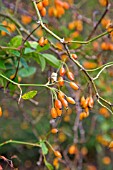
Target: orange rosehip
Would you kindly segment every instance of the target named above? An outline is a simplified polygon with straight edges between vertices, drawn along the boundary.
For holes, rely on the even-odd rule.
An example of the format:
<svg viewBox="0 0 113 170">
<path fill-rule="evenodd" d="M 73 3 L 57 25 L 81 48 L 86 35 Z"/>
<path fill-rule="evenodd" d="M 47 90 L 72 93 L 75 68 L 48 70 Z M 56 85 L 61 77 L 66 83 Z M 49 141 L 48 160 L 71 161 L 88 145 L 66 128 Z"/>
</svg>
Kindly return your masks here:
<svg viewBox="0 0 113 170">
<path fill-rule="evenodd" d="M 56 99 L 55 102 L 55 108 L 57 108 L 61 110 L 62 108 L 62 104 L 60 100 Z"/>
<path fill-rule="evenodd" d="M 64 76 L 66 72 L 65 68 L 62 66 L 59 71 L 60 76 Z"/>
<path fill-rule="evenodd" d="M 109 48 L 109 44 L 106 42 L 102 42 L 101 47 L 102 50 L 108 50 Z"/>
<path fill-rule="evenodd" d="M 63 2 L 63 6 L 65 10 L 66 8 L 66 10 L 69 9 L 69 4 L 67 2 Z"/>
<path fill-rule="evenodd" d="M 87 117 L 87 113 L 85 112 L 81 112 L 80 115 L 79 119 L 82 120 Z"/>
<path fill-rule="evenodd" d="M 48 39 L 45 39 L 44 41 L 44 45 L 48 44 Z"/>
<path fill-rule="evenodd" d="M 76 145 L 71 145 L 68 150 L 68 153 L 71 155 L 76 154 L 78 151 L 78 147 L 77 149 Z"/>
<path fill-rule="evenodd" d="M 74 90 L 78 90 L 79 88 L 79 86 L 74 82 L 70 82 L 71 89 L 72 87 Z"/>
<path fill-rule="evenodd" d="M 74 74 L 72 72 L 68 71 L 67 74 L 68 79 L 73 80 L 74 80 Z"/>
<path fill-rule="evenodd" d="M 59 87 L 60 86 L 64 86 L 64 81 L 63 77 L 59 77 L 58 80 Z"/>
<path fill-rule="evenodd" d="M 2 115 L 2 108 L 0 106 L 0 118 Z"/>
<path fill-rule="evenodd" d="M 23 15 L 22 14 L 21 19 L 22 23 L 25 25 L 29 24 L 32 20 L 31 16 Z"/>
<path fill-rule="evenodd" d="M 56 134 L 58 131 L 58 129 L 54 128 L 50 130 L 52 131 L 51 132 L 52 134 Z"/>
<path fill-rule="evenodd" d="M 68 56 L 64 54 L 65 55 L 61 55 L 61 60 L 65 62 L 68 60 Z"/>
<path fill-rule="evenodd" d="M 55 118 L 53 119 L 57 118 L 58 114 L 57 116 L 57 112 L 55 108 L 53 108 L 55 107 L 51 108 L 51 112 L 50 110 L 52 118 Z"/>
<path fill-rule="evenodd" d="M 63 99 L 65 95 L 64 94 L 61 90 L 59 93 L 58 91 L 58 96 L 59 100 L 62 100 L 62 97 Z"/>
<path fill-rule="evenodd" d="M 83 64 L 83 66 L 87 69 L 93 69 L 97 67 L 97 63 L 88 61 L 84 61 Z"/>
<path fill-rule="evenodd" d="M 42 17 L 44 17 L 46 14 L 46 8 L 44 6 L 40 12 Z"/>
<path fill-rule="evenodd" d="M 66 97 L 67 101 L 71 104 L 75 104 L 75 100 L 74 99 L 70 97 Z"/>
<path fill-rule="evenodd" d="M 88 106 L 91 108 L 93 108 L 94 102 L 93 98 L 90 96 L 88 102 Z"/>
<path fill-rule="evenodd" d="M 67 99 L 66 101 L 63 97 L 61 101 L 61 102 L 64 107 L 67 108 L 68 108 L 68 104 Z"/>
<path fill-rule="evenodd" d="M 83 105 L 85 101 L 85 97 L 83 95 L 80 100 L 81 107 L 82 105 L 83 107 Z"/>
<path fill-rule="evenodd" d="M 57 108 L 56 107 L 57 115 L 60 117 L 62 114 L 62 110 Z"/>
<path fill-rule="evenodd" d="M 62 158 L 62 156 L 60 152 L 58 151 L 54 151 L 54 155 L 59 158 Z"/>
<path fill-rule="evenodd" d="M 42 36 L 39 40 L 39 44 L 42 48 L 45 44 L 44 43 L 44 37 Z"/>
<path fill-rule="evenodd" d="M 43 3 L 41 1 L 37 3 L 37 8 L 41 11 L 43 8 Z"/>
<path fill-rule="evenodd" d="M 75 60 L 78 58 L 76 54 L 72 54 L 71 57 Z"/>
<path fill-rule="evenodd" d="M 44 7 L 48 6 L 49 5 L 49 1 L 47 0 L 43 0 L 42 2 Z"/>
</svg>

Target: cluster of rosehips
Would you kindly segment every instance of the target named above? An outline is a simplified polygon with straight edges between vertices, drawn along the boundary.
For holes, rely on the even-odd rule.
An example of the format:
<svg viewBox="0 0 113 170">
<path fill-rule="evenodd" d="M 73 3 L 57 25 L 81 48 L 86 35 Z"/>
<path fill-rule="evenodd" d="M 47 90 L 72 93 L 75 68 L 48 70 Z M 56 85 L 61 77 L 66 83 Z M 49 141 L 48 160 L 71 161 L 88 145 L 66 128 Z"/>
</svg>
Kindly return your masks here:
<svg viewBox="0 0 113 170">
<path fill-rule="evenodd" d="M 49 1 L 47 0 L 43 0 L 39 2 L 37 2 L 37 7 L 40 12 L 40 13 L 43 18 L 46 14 L 46 8 L 45 7 L 49 5 Z"/>
<path fill-rule="evenodd" d="M 107 50 L 113 51 L 113 44 L 109 42 L 105 42 L 105 41 L 101 43 L 101 49 L 106 51 Z"/>
<path fill-rule="evenodd" d="M 43 35 L 39 40 L 38 42 L 41 47 L 42 47 L 47 44 L 48 44 L 48 40 L 46 39 L 44 39 Z"/>
<path fill-rule="evenodd" d="M 60 116 L 62 115 L 62 108 L 65 107 L 63 108 L 68 109 L 68 103 L 73 104 L 75 104 L 75 100 L 71 97 L 69 97 L 66 95 L 60 90 L 57 90 L 56 88 L 57 93 L 56 97 L 55 95 L 54 105 L 51 109 L 51 116 L 54 120 L 55 119 Z M 63 76 L 66 74 L 69 80 L 70 78 L 71 82 L 69 82 L 71 88 L 75 89 L 73 90 L 78 90 L 79 88 L 79 86 L 73 81 L 74 79 L 74 74 L 70 71 L 69 70 L 69 69 L 66 71 L 63 65 L 62 65 L 59 71 L 59 75 L 60 75 L 58 78 L 58 86 L 60 87 L 64 86 L 64 81 Z M 52 133 L 56 133 L 59 131 L 55 130 L 53 131 L 52 132 Z"/>
<path fill-rule="evenodd" d="M 89 116 L 89 109 L 93 108 L 94 104 L 94 100 L 93 100 L 92 96 L 90 96 L 85 99 L 84 95 L 83 97 L 82 95 L 80 102 L 81 105 L 84 110 L 84 111 L 80 113 L 80 120 L 84 120 L 83 119 Z"/>
<path fill-rule="evenodd" d="M 10 23 L 5 20 L 2 22 L 2 26 L 3 25 L 8 28 L 6 29 L 11 33 L 15 31 L 16 29 L 16 25 L 14 23 Z M 8 34 L 6 32 L 2 30 L 1 33 L 2 36 L 4 36 Z"/>
<path fill-rule="evenodd" d="M 50 17 L 54 16 L 60 18 L 65 12 L 65 10 L 69 9 L 69 4 L 67 2 L 63 2 L 60 0 L 55 0 L 54 4 L 55 2 L 55 6 L 51 6 L 48 11 L 48 13 Z"/>
</svg>

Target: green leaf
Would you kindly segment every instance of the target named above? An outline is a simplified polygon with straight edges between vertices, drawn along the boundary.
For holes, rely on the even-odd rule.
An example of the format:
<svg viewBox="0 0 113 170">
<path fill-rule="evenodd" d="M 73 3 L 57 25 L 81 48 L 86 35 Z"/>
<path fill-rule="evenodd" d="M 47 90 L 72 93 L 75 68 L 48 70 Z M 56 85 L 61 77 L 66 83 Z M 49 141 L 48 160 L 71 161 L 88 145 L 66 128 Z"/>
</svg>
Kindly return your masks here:
<svg viewBox="0 0 113 170">
<path fill-rule="evenodd" d="M 20 61 L 22 65 L 26 68 L 28 68 L 29 67 L 25 59 L 23 58 L 21 58 Z"/>
<path fill-rule="evenodd" d="M 13 37 L 10 42 L 9 45 L 16 48 L 20 46 L 22 43 L 22 36 L 18 35 L 14 37 Z"/>
<path fill-rule="evenodd" d="M 18 76 L 24 77 L 28 77 L 32 75 L 36 72 L 36 68 L 34 67 L 27 67 L 29 68 L 24 68 L 20 69 L 18 73 L 20 75 Z"/>
<path fill-rule="evenodd" d="M 24 51 L 24 55 L 25 54 L 31 53 L 35 51 L 36 50 L 28 47 L 26 47 Z"/>
<path fill-rule="evenodd" d="M 22 96 L 23 99 L 26 100 L 33 98 L 35 95 L 36 97 L 37 91 L 30 91 L 28 92 L 23 95 Z"/>
<path fill-rule="evenodd" d="M 37 49 L 38 43 L 35 41 L 28 41 L 26 45 L 29 47 L 34 48 L 32 49 Z"/>
<path fill-rule="evenodd" d="M 0 60 L 0 69 L 4 69 L 5 71 L 6 68 L 4 62 L 4 60 Z"/>
<path fill-rule="evenodd" d="M 44 56 L 39 55 L 39 60 L 41 67 L 42 71 L 44 71 L 45 70 L 46 62 L 44 58 L 42 57 Z"/>
<path fill-rule="evenodd" d="M 20 56 L 20 52 L 16 50 L 9 50 L 9 53 L 14 55 L 15 56 L 19 57 Z"/>
<path fill-rule="evenodd" d="M 54 56 L 51 54 L 42 54 L 42 55 L 50 65 L 56 68 L 58 68 L 59 67 L 61 63 L 60 64 L 60 60 L 59 60 Z"/>
<path fill-rule="evenodd" d="M 1 26 L 0 24 L 0 31 L 3 31 L 10 35 L 10 33 L 3 25 Z"/>
<path fill-rule="evenodd" d="M 48 152 L 48 149 L 45 143 L 43 143 L 45 142 L 41 140 L 40 143 L 42 150 L 42 152 L 45 156 Z"/>
<path fill-rule="evenodd" d="M 46 159 L 44 159 L 44 162 L 45 164 L 48 169 L 49 170 L 54 170 L 53 166 L 49 163 L 48 163 Z"/>
<path fill-rule="evenodd" d="M 48 50 L 50 48 L 50 44 L 48 43 L 49 44 L 45 45 L 42 47 L 38 44 L 37 48 L 37 52 L 42 52 Z"/>
</svg>

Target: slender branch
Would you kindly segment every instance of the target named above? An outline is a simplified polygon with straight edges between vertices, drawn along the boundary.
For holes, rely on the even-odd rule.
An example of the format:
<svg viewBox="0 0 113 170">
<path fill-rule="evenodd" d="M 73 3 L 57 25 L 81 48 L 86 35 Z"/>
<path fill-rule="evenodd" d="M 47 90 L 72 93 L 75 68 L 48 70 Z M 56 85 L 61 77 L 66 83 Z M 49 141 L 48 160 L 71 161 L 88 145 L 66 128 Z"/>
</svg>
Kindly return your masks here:
<svg viewBox="0 0 113 170">
<path fill-rule="evenodd" d="M 109 62 L 105 64 L 100 66 L 101 67 L 98 67 L 94 69 L 90 69 L 88 70 L 86 69 L 87 72 L 93 72 L 98 70 L 104 67 L 109 65 L 113 65 L 113 62 Z"/>
<path fill-rule="evenodd" d="M 84 44 L 88 44 L 106 35 L 113 31 L 113 28 L 110 32 L 106 31 L 104 33 L 100 34 L 97 36 L 87 41 L 76 41 L 70 40 L 72 41 L 68 41 L 65 43 L 71 43 Z"/>
<path fill-rule="evenodd" d="M 107 2 L 109 1 L 107 0 L 106 3 L 107 1 L 105 11 L 104 12 L 95 26 L 91 32 L 87 39 L 88 40 L 92 37 L 98 27 L 102 20 L 109 10 L 110 6 L 111 5 Z"/>
<path fill-rule="evenodd" d="M 21 84 L 17 83 L 3 75 L 4 74 L 0 74 L 0 76 L 7 80 L 13 84 L 19 86 L 25 86 L 29 87 L 27 86 L 40 87 L 45 87 L 50 88 L 46 85 L 48 84 Z"/>
<path fill-rule="evenodd" d="M 32 146 L 36 147 L 34 146 L 38 147 L 42 147 L 37 143 L 32 143 L 20 141 L 12 140 L 11 139 L 2 143 L 0 143 L 0 147 L 4 146 L 5 145 L 10 143 L 17 144 L 26 145 Z"/>
<path fill-rule="evenodd" d="M 98 79 L 100 75 L 104 70 L 105 69 L 109 67 L 113 66 L 113 64 L 109 64 L 111 65 L 107 65 L 102 68 L 99 72 L 96 77 L 93 78 L 93 80 L 94 80 Z"/>
<path fill-rule="evenodd" d="M 64 41 L 64 40 L 60 38 L 60 37 L 55 34 L 44 25 L 39 11 L 38 9 L 35 1 L 33 1 L 34 6 L 38 17 L 39 19 L 38 23 L 42 26 L 43 30 L 44 29 L 55 38 L 61 42 Z"/>
</svg>

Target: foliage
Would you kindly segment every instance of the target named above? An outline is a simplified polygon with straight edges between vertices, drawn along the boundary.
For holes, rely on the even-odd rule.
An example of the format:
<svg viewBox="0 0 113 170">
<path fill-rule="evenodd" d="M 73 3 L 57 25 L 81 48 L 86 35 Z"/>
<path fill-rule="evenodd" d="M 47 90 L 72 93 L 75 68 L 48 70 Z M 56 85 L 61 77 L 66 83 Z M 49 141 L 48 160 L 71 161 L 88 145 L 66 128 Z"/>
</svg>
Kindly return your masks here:
<svg viewBox="0 0 113 170">
<path fill-rule="evenodd" d="M 109 0 L 83 0 L 74 2 L 74 0 L 48 0 L 34 0 L 30 1 L 26 0 L 23 2 L 20 0 L 12 1 L 3 0 L 0 4 L 0 39 L 0 97 L 1 101 L 0 108 L 0 129 L 1 133 L 0 144 L 0 169 L 11 169 L 15 168 L 24 169 L 28 169 L 69 170 L 90 170 L 103 169 L 113 170 L 112 160 L 113 136 L 112 122 L 113 106 L 112 102 L 113 88 L 113 67 L 113 36 L 112 13 L 113 2 Z"/>
</svg>

